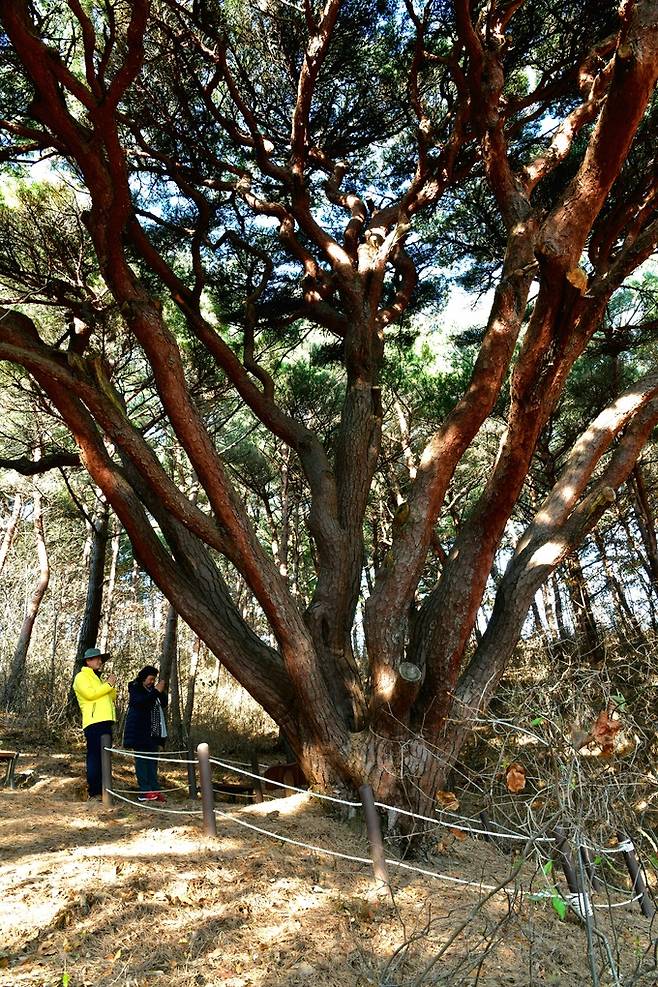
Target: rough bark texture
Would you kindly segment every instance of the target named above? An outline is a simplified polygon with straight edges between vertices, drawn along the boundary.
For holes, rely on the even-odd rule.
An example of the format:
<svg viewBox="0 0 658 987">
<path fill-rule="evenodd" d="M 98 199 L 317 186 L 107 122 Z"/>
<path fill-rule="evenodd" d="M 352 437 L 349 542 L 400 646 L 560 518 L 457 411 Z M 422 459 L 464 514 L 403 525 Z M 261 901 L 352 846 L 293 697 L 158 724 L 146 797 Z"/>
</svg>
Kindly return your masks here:
<svg viewBox="0 0 658 987">
<path fill-rule="evenodd" d="M 81 622 L 75 658 L 77 662 L 88 648 L 96 646 L 99 632 L 103 603 L 104 581 L 109 523 L 109 508 L 106 503 L 97 515 L 90 519 L 89 524 L 90 547 L 87 574 L 87 590 L 84 609 Z"/>
</svg>

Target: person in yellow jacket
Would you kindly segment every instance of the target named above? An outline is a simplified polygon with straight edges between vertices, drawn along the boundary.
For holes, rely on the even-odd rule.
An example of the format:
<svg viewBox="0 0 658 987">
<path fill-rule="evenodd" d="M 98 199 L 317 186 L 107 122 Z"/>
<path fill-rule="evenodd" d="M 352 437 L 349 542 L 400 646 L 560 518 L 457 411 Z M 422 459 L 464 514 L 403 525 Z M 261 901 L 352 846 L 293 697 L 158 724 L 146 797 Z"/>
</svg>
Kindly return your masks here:
<svg viewBox="0 0 658 987">
<path fill-rule="evenodd" d="M 115 707 L 116 693 L 116 676 L 112 673 L 107 675 L 105 681 L 101 679 L 100 672 L 105 662 L 110 656 L 101 652 L 98 648 L 90 648 L 85 651 L 80 668 L 73 681 L 73 687 L 82 715 L 82 726 L 86 741 L 86 771 L 89 799 L 99 798 L 102 793 L 101 754 L 101 738 L 104 733 L 112 736 L 112 726 L 116 719 Z"/>
</svg>

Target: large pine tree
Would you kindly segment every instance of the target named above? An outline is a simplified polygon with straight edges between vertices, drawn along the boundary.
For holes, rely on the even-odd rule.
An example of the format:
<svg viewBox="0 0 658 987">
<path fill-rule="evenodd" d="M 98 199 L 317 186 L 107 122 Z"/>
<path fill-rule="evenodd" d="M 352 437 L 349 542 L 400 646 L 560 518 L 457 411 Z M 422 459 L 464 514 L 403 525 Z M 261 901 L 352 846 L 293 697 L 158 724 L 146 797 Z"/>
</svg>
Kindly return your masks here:
<svg viewBox="0 0 658 987">
<path fill-rule="evenodd" d="M 658 239 L 654 95 L 658 69 L 658 8 L 649 0 L 551 3 L 546 0 L 439 0 L 422 5 L 342 0 L 218 4 L 210 0 L 169 0 L 95 3 L 3 2 L 2 160 L 27 166 L 47 154 L 77 188 L 98 275 L 34 277 L 34 265 L 16 249 L 1 265 L 13 284 L 27 283 L 31 301 L 58 306 L 70 316 L 64 332 L 46 331 L 18 309 L 6 309 L 0 321 L 0 357 L 24 366 L 69 428 L 84 465 L 128 531 L 137 557 L 180 614 L 284 729 L 311 782 L 332 788 L 371 782 L 378 796 L 426 809 L 509 661 L 536 590 L 585 537 L 628 476 L 658 417 L 658 374 L 640 377 L 615 396 L 561 456 L 558 479 L 518 544 L 501 579 L 489 625 L 472 653 L 467 648 L 497 550 L 526 481 L 542 432 L 556 409 L 574 363 L 585 351 L 617 290 L 653 254 Z M 436 320 L 441 270 L 452 264 L 494 289 L 490 312 L 467 383 L 425 429 L 404 428 L 396 461 L 383 456 L 382 423 L 394 400 L 386 354 L 417 307 Z M 307 594 L 293 591 L 232 478 L 211 396 L 228 385 L 253 423 L 291 453 L 304 486 L 299 522 L 305 523 L 315 571 Z M 451 481 L 494 411 L 505 418 L 498 447 L 486 465 L 487 477 L 445 554 L 436 535 Z M 340 371 L 338 418 L 313 416 L 285 397 L 285 364 L 307 362 L 309 332 Z M 385 470 L 393 473 L 398 503 L 375 579 L 366 594 L 365 559 Z M 112 334 L 124 334 L 157 412 L 119 393 L 126 362 L 114 358 L 108 331 L 108 294 L 114 310 Z M 161 463 L 157 436 L 171 429 L 199 483 L 190 499 Z M 269 640 L 249 626 L 221 574 L 226 563 L 239 571 L 268 625 Z"/>
</svg>

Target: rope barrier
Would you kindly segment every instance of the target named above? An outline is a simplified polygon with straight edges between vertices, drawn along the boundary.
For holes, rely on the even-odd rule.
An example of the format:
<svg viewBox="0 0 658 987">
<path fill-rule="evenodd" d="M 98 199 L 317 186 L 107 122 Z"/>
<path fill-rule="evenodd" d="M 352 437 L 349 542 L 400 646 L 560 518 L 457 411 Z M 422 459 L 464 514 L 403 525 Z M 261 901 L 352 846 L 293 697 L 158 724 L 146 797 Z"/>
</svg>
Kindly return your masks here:
<svg viewBox="0 0 658 987">
<path fill-rule="evenodd" d="M 348 854 L 296 840 L 244 821 L 231 814 L 215 809 L 216 814 L 225 819 L 230 820 L 236 824 L 279 841 L 319 853 L 354 862 L 362 863 L 371 866 L 372 862 L 370 858 Z M 486 885 L 480 882 L 474 882 L 421 868 L 393 859 L 387 859 L 386 862 L 392 865 L 441 880 L 458 884 L 477 887 L 486 890 L 496 890 L 496 886 Z"/>
<path fill-rule="evenodd" d="M 460 825 L 451 821 L 423 815 L 378 801 L 374 805 L 382 809 L 426 822 L 472 834 L 511 840 L 521 840 L 528 844 L 557 842 L 553 837 L 530 836 L 499 830 L 495 831 Z M 372 861 L 368 858 L 352 855 L 313 845 L 284 836 L 242 820 L 215 807 L 215 814 L 245 828 L 279 841 L 319 853 L 351 861 L 370 865 Z M 271 779 L 265 779 L 260 775 L 253 772 L 239 769 L 236 765 L 244 762 L 228 762 L 210 757 L 209 762 L 225 769 L 281 788 L 350 807 L 361 807 L 361 802 L 355 802 L 301 788 Z M 508 894 L 507 890 L 417 867 L 392 858 L 384 858 L 387 864 L 432 878 L 471 887 Z M 118 792 L 107 788 L 108 793 L 129 804 L 157 812 L 198 816 L 202 814 L 197 810 L 181 810 L 167 809 L 125 798 Z M 604 904 L 585 904 L 585 912 L 592 908 L 599 909 L 626 907 L 641 899 L 644 895 L 640 894 L 621 902 L 608 902 Z M 634 851 L 632 840 L 624 840 L 614 847 L 596 849 L 599 854 L 612 854 Z M 566 893 L 562 897 L 579 913 L 581 895 Z M 136 752 L 112 748 L 104 748 L 111 752 L 133 757 Z M 445 810 L 445 814 L 468 822 L 466 817 Z M 177 760 L 173 763 L 197 764 L 196 760 Z M 577 846 L 595 849 L 593 845 L 579 842 Z M 147 759 L 167 761 L 172 759 L 160 758 L 147 755 Z M 544 894 L 552 896 L 552 891 Z M 166 791 L 183 790 L 179 788 Z"/>
<path fill-rule="evenodd" d="M 254 779 L 258 779 L 268 785 L 272 785 L 303 794 L 311 795 L 316 798 L 333 802 L 351 807 L 360 807 L 362 803 L 349 801 L 321 793 L 315 792 L 309 789 L 303 789 L 293 785 L 267 778 L 249 771 L 239 770 L 234 772 Z M 229 770 L 233 770 L 228 764 L 210 756 L 210 763 L 215 764 Z"/>
<path fill-rule="evenodd" d="M 615 903 L 611 902 L 604 904 L 593 904 L 593 908 L 598 909 L 603 909 L 624 907 L 630 905 L 631 905 L 642 898 L 642 893 L 632 898 L 624 901 Z"/>
<path fill-rule="evenodd" d="M 126 803 L 141 808 L 162 813 L 177 814 L 182 814 L 196 816 L 201 816 L 201 810 L 180 810 L 164 808 L 150 804 L 150 802 L 140 802 L 128 799 L 114 790 L 108 788 L 106 790 L 109 794 Z"/>
<path fill-rule="evenodd" d="M 520 834 L 503 831 L 490 831 L 472 827 L 460 826 L 436 817 L 429 817 L 394 806 L 379 802 L 375 802 L 376 806 L 385 810 L 395 812 L 436 825 L 460 830 L 478 835 L 483 835 L 529 842 L 555 842 L 551 837 L 530 837 L 525 834 Z M 272 779 L 266 779 L 252 772 L 236 769 L 235 773 L 256 779 L 281 788 L 350 807 L 361 808 L 361 803 L 319 793 L 309 789 L 304 789 Z M 210 762 L 226 769 L 230 769 L 229 764 L 211 756 Z M 454 818 L 466 819 L 462 815 Z"/>
<path fill-rule="evenodd" d="M 138 752 L 130 750 L 124 750 L 111 747 L 104 750 L 116 754 L 131 757 L 138 756 L 144 759 L 151 760 L 156 760 L 164 763 L 187 764 L 197 764 L 197 759 L 168 758 L 153 754 L 153 752 Z"/>
<path fill-rule="evenodd" d="M 550 842 L 555 842 L 551 837 L 534 837 L 522 834 L 514 834 L 506 832 L 485 830 L 462 826 L 433 817 L 429 817 L 383 803 L 375 801 L 375 805 L 380 808 L 441 826 L 479 835 L 493 836 L 499 838 L 520 840 L 527 843 Z"/>
</svg>

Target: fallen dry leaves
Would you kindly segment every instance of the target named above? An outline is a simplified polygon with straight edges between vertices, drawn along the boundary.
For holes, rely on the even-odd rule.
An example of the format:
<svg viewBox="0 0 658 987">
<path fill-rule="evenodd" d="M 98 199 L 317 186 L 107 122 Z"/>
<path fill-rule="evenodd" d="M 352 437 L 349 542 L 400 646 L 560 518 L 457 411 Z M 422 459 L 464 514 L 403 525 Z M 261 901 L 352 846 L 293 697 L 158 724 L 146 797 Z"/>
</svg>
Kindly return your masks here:
<svg viewBox="0 0 658 987">
<path fill-rule="evenodd" d="M 505 778 L 506 788 L 512 793 L 517 793 L 524 790 L 526 786 L 526 772 L 524 766 L 518 762 L 513 762 L 507 767 Z"/>
</svg>

